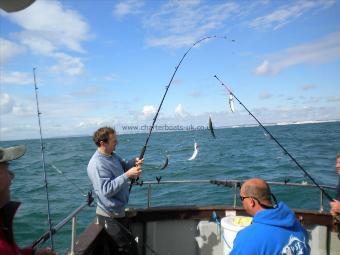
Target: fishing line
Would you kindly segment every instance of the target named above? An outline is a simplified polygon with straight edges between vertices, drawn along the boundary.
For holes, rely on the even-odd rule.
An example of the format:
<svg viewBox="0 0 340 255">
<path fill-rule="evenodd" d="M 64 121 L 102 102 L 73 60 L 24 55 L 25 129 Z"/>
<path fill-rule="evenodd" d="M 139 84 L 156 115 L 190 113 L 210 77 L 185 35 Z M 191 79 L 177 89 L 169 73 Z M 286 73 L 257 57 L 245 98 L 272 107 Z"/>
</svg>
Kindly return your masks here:
<svg viewBox="0 0 340 255">
<path fill-rule="evenodd" d="M 42 160 L 42 164 L 44 175 L 44 180 L 45 190 L 47 202 L 48 220 L 50 234 L 51 232 L 52 233 L 52 225 L 51 221 L 50 204 L 49 199 L 48 186 L 47 175 L 45 165 L 45 160 L 44 145 L 43 141 L 41 125 L 41 121 L 40 117 L 41 113 L 39 107 L 38 94 L 37 92 L 38 88 L 36 82 L 36 76 L 35 72 L 36 68 L 33 68 L 34 81 L 35 95 L 36 101 L 37 113 L 39 128 L 40 138 L 41 150 Z M 50 237 L 51 246 L 52 250 L 54 250 L 54 246 L 53 235 L 51 234 Z"/>
<path fill-rule="evenodd" d="M 79 190 L 82 195 L 82 196 L 86 197 L 87 195 L 83 190 L 70 179 L 63 173 L 65 172 L 63 172 L 54 165 L 52 164 L 49 165 L 54 169 L 60 174 L 71 184 L 77 189 Z"/>
<path fill-rule="evenodd" d="M 144 145 L 142 149 L 140 154 L 139 159 L 143 159 L 144 155 L 146 151 L 147 145 L 151 136 L 151 134 L 153 130 L 161 108 L 165 98 L 167 94 L 171 84 L 182 62 L 191 49 L 202 42 L 208 39 L 217 38 L 227 40 L 227 37 L 213 36 L 209 36 L 202 38 L 197 41 L 186 51 L 176 67 L 174 72 L 173 73 L 167 86 L 165 87 L 166 89 L 159 106 L 157 111 L 153 119 L 153 121 L 147 137 Z M 136 179 L 132 179 L 130 184 L 129 191 L 130 193 L 132 188 L 132 187 L 135 182 L 138 182 L 139 178 L 137 177 Z M 236 40 L 231 40 L 229 41 L 233 42 Z"/>
<path fill-rule="evenodd" d="M 306 170 L 300 165 L 297 161 L 280 143 L 271 133 L 267 128 L 263 126 L 261 122 L 251 113 L 248 109 L 236 96 L 216 75 L 213 76 L 219 81 L 221 85 L 227 89 L 228 91 L 239 103 L 256 121 L 264 130 L 270 137 L 270 138 L 274 140 L 279 147 L 283 150 L 284 154 L 288 155 L 293 162 L 297 165 L 299 169 L 303 171 L 305 175 L 306 176 L 316 185 L 329 200 L 330 201 L 334 201 L 334 199 L 322 188 Z"/>
</svg>

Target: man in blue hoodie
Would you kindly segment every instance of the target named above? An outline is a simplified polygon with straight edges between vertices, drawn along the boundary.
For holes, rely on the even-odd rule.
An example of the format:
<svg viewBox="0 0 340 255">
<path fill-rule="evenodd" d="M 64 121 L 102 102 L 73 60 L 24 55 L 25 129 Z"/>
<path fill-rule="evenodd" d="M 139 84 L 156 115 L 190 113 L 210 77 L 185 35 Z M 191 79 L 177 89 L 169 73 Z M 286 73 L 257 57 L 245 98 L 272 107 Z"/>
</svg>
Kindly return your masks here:
<svg viewBox="0 0 340 255">
<path fill-rule="evenodd" d="M 111 237 L 115 241 L 119 254 L 138 254 L 137 246 L 131 233 L 128 228 L 129 228 L 128 220 L 125 216 L 125 207 L 128 202 L 129 196 L 129 179 L 135 179 L 140 176 L 143 160 L 136 159 L 129 161 L 125 161 L 115 153 L 115 149 L 118 142 L 115 130 L 109 127 L 101 127 L 93 134 L 93 142 L 97 145 L 97 149 L 88 163 L 87 172 L 92 183 L 97 199 L 97 206 L 96 211 L 98 223 L 105 227 L 106 231 Z"/>
<path fill-rule="evenodd" d="M 308 245 L 308 237 L 307 233 L 296 218 L 294 213 L 282 202 L 273 205 L 271 198 L 273 196 L 267 183 L 261 179 L 250 179 L 243 184 L 240 190 L 240 197 L 244 208 L 253 218 L 252 224 L 239 232 L 235 238 L 231 255 L 261 255 L 273 255 L 277 254 L 288 255 L 303 255 L 310 254 L 310 249 Z"/>
</svg>

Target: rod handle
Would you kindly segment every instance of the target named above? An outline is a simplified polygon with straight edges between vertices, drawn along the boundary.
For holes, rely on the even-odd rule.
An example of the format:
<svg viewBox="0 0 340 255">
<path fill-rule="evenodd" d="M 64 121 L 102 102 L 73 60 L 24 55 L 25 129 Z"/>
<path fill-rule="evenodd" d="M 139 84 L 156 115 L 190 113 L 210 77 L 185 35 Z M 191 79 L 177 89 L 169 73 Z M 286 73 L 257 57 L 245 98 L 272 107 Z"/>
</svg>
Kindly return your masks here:
<svg viewBox="0 0 340 255">
<path fill-rule="evenodd" d="M 140 154 L 139 159 L 143 159 L 144 157 L 144 156 L 146 149 L 146 145 L 144 145 L 142 149 Z M 137 179 L 131 179 L 131 181 L 129 189 L 129 192 L 130 194 L 133 184 L 139 180 L 139 177 L 135 178 Z"/>
<path fill-rule="evenodd" d="M 31 247 L 34 248 L 38 245 L 44 243 L 46 241 L 57 232 L 56 231 L 53 227 L 52 229 L 52 235 L 50 231 L 46 231 L 43 235 L 33 242 Z"/>
</svg>

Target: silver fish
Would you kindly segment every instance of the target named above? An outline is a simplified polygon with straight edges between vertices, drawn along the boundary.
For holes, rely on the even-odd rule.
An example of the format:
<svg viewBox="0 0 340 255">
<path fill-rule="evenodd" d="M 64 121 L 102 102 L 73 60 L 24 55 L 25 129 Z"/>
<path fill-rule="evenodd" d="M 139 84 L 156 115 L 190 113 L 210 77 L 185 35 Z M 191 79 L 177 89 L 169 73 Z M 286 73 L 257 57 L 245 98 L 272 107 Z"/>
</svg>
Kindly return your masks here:
<svg viewBox="0 0 340 255">
<path fill-rule="evenodd" d="M 169 161 L 168 155 L 167 157 L 166 155 L 166 159 L 162 167 L 161 166 L 161 170 L 165 169 L 168 165 Z"/>
<path fill-rule="evenodd" d="M 197 143 L 195 141 L 194 144 L 194 151 L 192 155 L 188 160 L 194 160 L 196 157 L 198 153 L 198 147 L 199 147 Z"/>
<path fill-rule="evenodd" d="M 234 98 L 232 94 L 229 94 L 229 104 L 231 111 L 231 112 L 235 112 L 234 102 Z"/>
</svg>

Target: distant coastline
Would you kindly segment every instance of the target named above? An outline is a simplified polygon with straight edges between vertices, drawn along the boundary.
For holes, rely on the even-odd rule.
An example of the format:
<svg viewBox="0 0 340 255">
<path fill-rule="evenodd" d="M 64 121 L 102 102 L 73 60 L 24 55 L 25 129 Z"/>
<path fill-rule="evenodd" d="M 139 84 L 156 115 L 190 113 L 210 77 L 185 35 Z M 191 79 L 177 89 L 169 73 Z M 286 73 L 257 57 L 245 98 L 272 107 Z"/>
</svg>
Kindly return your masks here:
<svg viewBox="0 0 340 255">
<path fill-rule="evenodd" d="M 276 126 L 297 125 L 314 124 L 329 123 L 333 123 L 340 122 L 340 120 L 314 120 L 312 121 L 299 121 L 289 122 L 267 123 L 263 123 L 264 126 Z M 239 125 L 218 126 L 214 127 L 214 129 L 218 129 L 239 128 L 244 128 L 257 127 L 260 125 L 256 124 L 241 124 Z M 115 127 L 119 135 L 125 135 L 142 134 L 146 134 L 149 132 L 145 131 L 130 131 L 132 132 L 123 131 L 121 127 L 124 125 L 117 125 L 113 127 Z M 50 139 L 67 138 L 71 138 L 92 137 L 92 132 L 91 134 L 87 134 L 73 135 L 72 134 L 63 136 L 56 136 L 46 137 L 43 139 Z M 197 130 L 179 130 L 159 131 L 155 130 L 152 132 L 157 133 L 182 132 L 186 132 L 199 131 Z M 31 140 L 40 139 L 37 137 L 33 137 L 35 138 L 19 139 L 0 140 L 0 142 L 9 142 L 18 141 Z M 199 126 L 205 128 L 200 130 L 206 130 L 209 128 L 206 126 Z"/>
<path fill-rule="evenodd" d="M 303 121 L 287 122 L 269 123 L 263 123 L 264 126 L 275 126 L 292 125 L 310 124 L 328 123 L 339 122 L 340 122 L 340 120 L 315 120 L 311 121 Z M 246 124 L 244 125 L 236 125 L 230 126 L 216 127 L 216 129 L 223 128 L 228 128 L 249 127 L 255 127 L 259 125 L 257 124 Z"/>
</svg>

